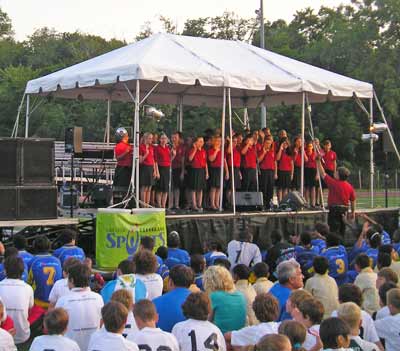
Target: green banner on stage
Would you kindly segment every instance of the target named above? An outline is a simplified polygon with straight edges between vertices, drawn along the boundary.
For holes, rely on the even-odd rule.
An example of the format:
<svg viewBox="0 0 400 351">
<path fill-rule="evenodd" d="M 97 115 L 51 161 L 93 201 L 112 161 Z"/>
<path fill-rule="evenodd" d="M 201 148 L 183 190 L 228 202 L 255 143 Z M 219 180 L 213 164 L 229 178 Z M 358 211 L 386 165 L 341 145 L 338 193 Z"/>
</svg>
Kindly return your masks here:
<svg viewBox="0 0 400 351">
<path fill-rule="evenodd" d="M 133 214 L 123 210 L 99 210 L 96 219 L 96 261 L 98 268 L 105 269 L 115 269 L 121 261 L 133 255 L 138 250 L 141 236 L 150 236 L 154 238 L 155 242 L 155 250 L 160 246 L 167 246 L 167 238 L 165 215 L 164 209 L 137 209 Z"/>
</svg>

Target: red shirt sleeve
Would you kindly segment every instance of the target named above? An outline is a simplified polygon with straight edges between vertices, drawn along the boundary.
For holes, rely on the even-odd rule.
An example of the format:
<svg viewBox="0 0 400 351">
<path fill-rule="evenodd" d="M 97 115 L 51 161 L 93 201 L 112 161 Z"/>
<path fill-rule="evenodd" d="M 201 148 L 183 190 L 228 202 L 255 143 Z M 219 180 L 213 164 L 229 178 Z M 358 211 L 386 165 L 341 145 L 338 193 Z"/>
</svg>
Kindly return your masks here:
<svg viewBox="0 0 400 351">
<path fill-rule="evenodd" d="M 7 316 L 6 320 L 1 324 L 1 328 L 7 331 L 8 331 L 14 328 L 14 323 L 10 316 Z"/>
<path fill-rule="evenodd" d="M 334 180 L 331 176 L 330 177 L 327 173 L 324 178 L 325 183 L 329 186 L 332 185 L 333 185 L 334 181 Z"/>
</svg>

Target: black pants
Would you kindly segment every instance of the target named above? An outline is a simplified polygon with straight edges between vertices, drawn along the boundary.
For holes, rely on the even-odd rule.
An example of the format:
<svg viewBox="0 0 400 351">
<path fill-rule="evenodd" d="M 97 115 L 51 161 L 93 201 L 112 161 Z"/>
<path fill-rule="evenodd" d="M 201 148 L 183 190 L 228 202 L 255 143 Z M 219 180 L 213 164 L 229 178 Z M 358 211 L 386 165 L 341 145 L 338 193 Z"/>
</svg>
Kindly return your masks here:
<svg viewBox="0 0 400 351">
<path fill-rule="evenodd" d="M 273 197 L 274 181 L 274 170 L 265 170 L 261 169 L 260 186 L 260 190 L 262 191 L 264 200 L 264 206 L 269 207 L 271 201 Z"/>
<path fill-rule="evenodd" d="M 252 192 L 257 191 L 257 173 L 256 169 L 245 168 L 243 171 L 242 189 L 240 190 L 245 191 Z"/>
<path fill-rule="evenodd" d="M 329 207 L 328 220 L 328 224 L 330 228 L 330 232 L 340 234 L 343 238 L 345 234 L 345 223 L 343 219 L 343 218 L 346 214 L 348 210 L 349 209 L 345 206 L 331 206 Z"/>
</svg>

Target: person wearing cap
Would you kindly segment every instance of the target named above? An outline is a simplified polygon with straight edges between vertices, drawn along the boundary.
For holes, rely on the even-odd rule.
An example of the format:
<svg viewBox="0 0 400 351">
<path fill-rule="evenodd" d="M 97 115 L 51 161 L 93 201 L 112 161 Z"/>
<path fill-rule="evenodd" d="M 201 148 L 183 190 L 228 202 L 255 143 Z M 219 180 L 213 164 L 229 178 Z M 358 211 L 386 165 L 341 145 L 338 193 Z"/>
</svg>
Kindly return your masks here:
<svg viewBox="0 0 400 351">
<path fill-rule="evenodd" d="M 114 151 L 115 157 L 117 161 L 117 166 L 116 166 L 114 179 L 113 186 L 119 186 L 124 187 L 129 186 L 131 179 L 132 170 L 133 154 L 133 149 L 129 142 L 129 136 L 127 130 L 124 128 L 118 128 L 115 135 L 117 144 L 115 146 Z"/>
<path fill-rule="evenodd" d="M 351 172 L 345 167 L 339 167 L 333 178 L 326 173 L 321 161 L 321 155 L 317 155 L 316 160 L 320 175 L 324 181 L 328 188 L 328 208 L 329 206 L 328 222 L 331 232 L 339 233 L 344 237 L 345 227 L 344 216 L 348 213 L 349 203 L 350 205 L 351 211 L 349 216 L 351 221 L 355 219 L 355 211 L 356 195 L 353 187 L 347 180 Z"/>
<path fill-rule="evenodd" d="M 169 233 L 167 240 L 168 250 L 168 256 L 165 262 L 169 269 L 170 269 L 176 265 L 181 264 L 188 266 L 190 265 L 190 257 L 189 253 L 185 250 L 180 248 L 180 237 L 178 231 L 173 231 Z"/>
</svg>

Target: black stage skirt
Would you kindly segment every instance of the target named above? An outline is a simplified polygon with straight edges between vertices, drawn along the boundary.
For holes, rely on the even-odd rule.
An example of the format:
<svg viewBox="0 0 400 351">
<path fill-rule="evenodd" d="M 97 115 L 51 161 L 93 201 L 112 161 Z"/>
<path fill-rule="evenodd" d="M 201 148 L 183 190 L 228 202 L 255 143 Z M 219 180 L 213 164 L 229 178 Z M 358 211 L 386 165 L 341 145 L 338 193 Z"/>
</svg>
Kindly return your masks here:
<svg viewBox="0 0 400 351">
<path fill-rule="evenodd" d="M 115 173 L 113 183 L 113 187 L 128 187 L 130 183 L 131 179 L 132 171 L 132 167 L 121 166 L 117 166 L 115 170 Z"/>
<path fill-rule="evenodd" d="M 292 184 L 292 189 L 299 190 L 300 190 L 301 186 L 301 167 L 294 166 L 294 172 Z"/>
<path fill-rule="evenodd" d="M 180 177 L 181 177 L 181 168 L 173 168 L 172 171 L 172 184 L 171 184 L 173 189 L 179 189 L 183 187 L 184 186 L 183 182 Z"/>
<path fill-rule="evenodd" d="M 154 180 L 153 175 L 154 166 L 142 165 L 140 165 L 139 170 L 139 177 L 140 187 L 146 186 L 146 187 L 155 185 L 154 184 Z"/>
<path fill-rule="evenodd" d="M 241 189 L 241 184 L 242 182 L 240 178 L 240 168 L 238 167 L 234 167 L 234 186 L 236 190 L 237 191 Z M 232 188 L 232 174 L 231 167 L 229 167 L 229 179 L 226 186 L 228 190 L 231 190 Z"/>
<path fill-rule="evenodd" d="M 284 171 L 278 170 L 278 176 L 277 187 L 280 189 L 290 189 L 291 185 L 291 172 L 289 171 Z"/>
<path fill-rule="evenodd" d="M 157 182 L 157 186 L 156 187 L 157 191 L 162 192 L 169 192 L 170 171 L 170 167 L 168 166 L 158 166 L 160 177 Z"/>
<path fill-rule="evenodd" d="M 316 186 L 316 176 L 317 172 L 316 168 L 305 168 L 305 187 L 307 188 L 311 188 Z"/>
<path fill-rule="evenodd" d="M 201 191 L 205 189 L 206 183 L 206 172 L 205 168 L 191 168 L 190 170 L 189 183 L 189 188 L 193 191 Z"/>
<path fill-rule="evenodd" d="M 243 170 L 242 191 L 257 191 L 257 173 L 256 169 L 250 168 L 244 168 Z"/>
<path fill-rule="evenodd" d="M 221 179 L 220 175 L 221 171 L 219 167 L 209 167 L 209 187 L 212 188 L 220 188 L 220 179 Z"/>
</svg>

